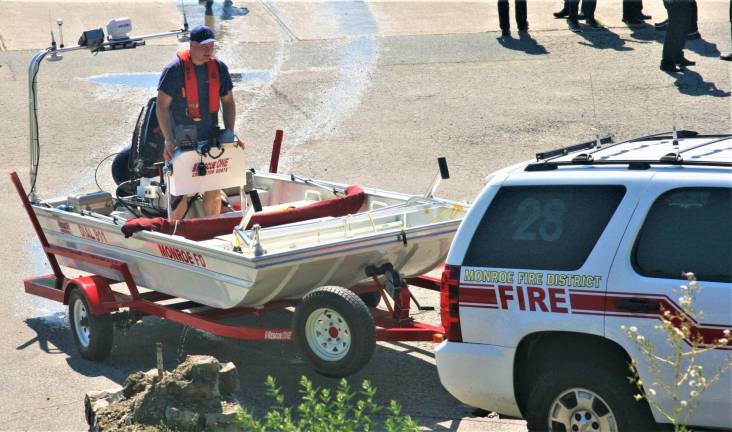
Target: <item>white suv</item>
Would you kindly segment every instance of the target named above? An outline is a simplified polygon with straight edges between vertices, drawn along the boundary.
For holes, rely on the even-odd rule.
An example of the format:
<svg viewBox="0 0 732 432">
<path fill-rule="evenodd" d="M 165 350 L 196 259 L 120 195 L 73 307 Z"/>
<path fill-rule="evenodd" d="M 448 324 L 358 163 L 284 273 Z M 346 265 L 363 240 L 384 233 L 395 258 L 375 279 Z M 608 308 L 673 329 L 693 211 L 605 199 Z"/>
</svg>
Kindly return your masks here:
<svg viewBox="0 0 732 432">
<path fill-rule="evenodd" d="M 662 310 L 683 311 L 677 299 L 683 272 L 694 272 L 702 288 L 694 308 L 703 311 L 703 320 L 693 322 L 696 331 L 708 341 L 720 339 L 724 330 L 732 327 L 732 135 L 702 136 L 688 130 L 644 137 L 616 144 L 589 142 L 537 155 L 537 160 L 513 166 L 494 173 L 461 224 L 450 250 L 442 282 L 441 312 L 448 339 L 436 348 L 436 362 L 442 385 L 464 404 L 527 419 L 530 430 L 573 431 L 610 431 L 649 430 L 665 418 L 650 410 L 646 401 L 636 402 L 632 396 L 638 392 L 628 379 L 630 359 L 638 359 L 640 379 L 650 383 L 649 369 L 637 347 L 620 328 L 634 325 L 663 354 L 671 350 L 662 333 L 654 329 Z M 700 404 L 688 424 L 704 427 L 732 428 L 732 377 L 729 373 L 702 395 Z M 697 358 L 712 375 L 732 351 L 719 348 Z M 657 397 L 664 407 L 670 406 L 659 391 Z"/>
</svg>

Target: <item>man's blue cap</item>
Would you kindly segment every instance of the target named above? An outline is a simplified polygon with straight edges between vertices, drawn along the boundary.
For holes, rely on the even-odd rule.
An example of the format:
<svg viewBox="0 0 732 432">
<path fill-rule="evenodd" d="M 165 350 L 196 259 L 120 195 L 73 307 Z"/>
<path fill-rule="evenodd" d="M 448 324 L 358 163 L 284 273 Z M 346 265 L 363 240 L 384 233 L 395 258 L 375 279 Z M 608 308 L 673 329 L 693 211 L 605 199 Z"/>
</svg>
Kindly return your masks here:
<svg viewBox="0 0 732 432">
<path fill-rule="evenodd" d="M 200 25 L 193 28 L 190 32 L 190 40 L 201 44 L 205 44 L 212 43 L 216 41 L 213 31 L 207 26 L 203 25 Z"/>
</svg>

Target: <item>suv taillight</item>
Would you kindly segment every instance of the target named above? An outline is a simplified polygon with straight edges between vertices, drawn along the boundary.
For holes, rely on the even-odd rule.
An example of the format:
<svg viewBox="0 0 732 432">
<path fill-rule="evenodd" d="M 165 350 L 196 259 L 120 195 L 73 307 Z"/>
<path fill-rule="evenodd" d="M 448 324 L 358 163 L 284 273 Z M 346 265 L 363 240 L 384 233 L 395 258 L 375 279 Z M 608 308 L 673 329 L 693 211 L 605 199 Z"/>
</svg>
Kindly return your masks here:
<svg viewBox="0 0 732 432">
<path fill-rule="evenodd" d="M 455 342 L 462 342 L 459 312 L 459 294 L 460 272 L 460 266 L 446 265 L 442 274 L 441 283 L 441 321 L 446 333 L 445 339 Z"/>
</svg>

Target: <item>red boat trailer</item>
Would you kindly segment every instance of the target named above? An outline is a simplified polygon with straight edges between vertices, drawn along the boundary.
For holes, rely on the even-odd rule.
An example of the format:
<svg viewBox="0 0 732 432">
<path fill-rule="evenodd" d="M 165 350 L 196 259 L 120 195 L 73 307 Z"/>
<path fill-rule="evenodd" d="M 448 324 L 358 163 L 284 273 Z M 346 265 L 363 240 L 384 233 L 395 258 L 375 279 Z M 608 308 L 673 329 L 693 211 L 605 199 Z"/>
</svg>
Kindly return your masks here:
<svg viewBox="0 0 732 432">
<path fill-rule="evenodd" d="M 83 296 L 92 317 L 107 317 L 127 307 L 133 316 L 153 315 L 217 335 L 240 340 L 266 340 L 293 341 L 293 328 L 253 327 L 221 323 L 220 319 L 246 315 L 261 316 L 265 311 L 296 306 L 301 300 L 286 300 L 274 301 L 257 308 L 241 307 L 226 309 L 205 308 L 201 311 L 194 312 L 186 310 L 203 306 L 186 300 L 170 304 L 160 304 L 177 298 L 156 291 L 140 292 L 126 263 L 77 250 L 49 245 L 21 182 L 16 173 L 12 171 L 10 178 L 19 195 L 54 273 L 22 279 L 26 292 L 68 305 L 72 293 L 77 289 Z M 356 294 L 378 293 L 389 311 L 368 307 L 375 325 L 376 339 L 382 341 L 423 341 L 442 342 L 445 333 L 442 325 L 433 325 L 417 321 L 410 317 L 411 295 L 408 285 L 440 292 L 440 280 L 426 275 L 405 280 L 394 292 L 392 300 L 377 276 L 373 274 L 372 283 L 348 288 Z M 118 276 L 112 279 L 96 275 L 69 278 L 64 275 L 58 262 L 57 255 L 103 267 L 114 271 Z M 113 290 L 111 284 L 124 283 L 130 294 Z M 372 300 L 377 304 L 379 298 L 372 294 Z M 324 371 L 318 371 L 327 375 L 338 376 Z M 85 356 L 96 359 L 101 357 Z"/>
</svg>

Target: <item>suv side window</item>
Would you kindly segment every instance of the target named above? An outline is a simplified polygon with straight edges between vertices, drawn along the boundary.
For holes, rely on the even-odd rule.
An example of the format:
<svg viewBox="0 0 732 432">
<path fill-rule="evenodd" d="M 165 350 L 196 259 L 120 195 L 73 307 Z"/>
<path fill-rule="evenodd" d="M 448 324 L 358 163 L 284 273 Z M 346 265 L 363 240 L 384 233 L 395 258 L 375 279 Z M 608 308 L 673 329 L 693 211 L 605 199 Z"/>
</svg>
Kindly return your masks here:
<svg viewBox="0 0 732 432">
<path fill-rule="evenodd" d="M 507 186 L 500 189 L 485 213 L 469 245 L 463 266 L 533 269 L 572 271 L 581 268 L 627 191 L 624 186 L 610 185 L 563 185 L 559 186 Z"/>
<path fill-rule="evenodd" d="M 682 272 L 694 272 L 698 279 L 709 281 L 732 282 L 732 188 L 715 187 L 673 189 L 662 194 L 653 204 L 640 231 L 633 250 L 632 261 L 635 271 L 644 276 L 660 278 L 683 279 Z"/>
</svg>

